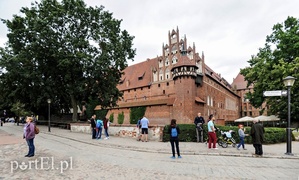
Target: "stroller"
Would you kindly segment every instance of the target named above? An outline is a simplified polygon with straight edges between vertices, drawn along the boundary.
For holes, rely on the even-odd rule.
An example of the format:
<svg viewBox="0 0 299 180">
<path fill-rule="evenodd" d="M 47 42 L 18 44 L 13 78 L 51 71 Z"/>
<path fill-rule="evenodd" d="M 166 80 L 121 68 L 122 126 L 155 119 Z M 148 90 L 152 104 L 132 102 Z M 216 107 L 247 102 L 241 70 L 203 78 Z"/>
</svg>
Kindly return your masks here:
<svg viewBox="0 0 299 180">
<path fill-rule="evenodd" d="M 230 145 L 233 145 L 231 146 L 236 147 L 236 142 L 233 137 L 233 136 L 235 133 L 235 131 L 231 130 L 227 131 L 229 132 L 225 132 L 221 131 L 221 135 L 222 136 L 218 137 L 217 143 L 218 141 L 218 145 L 222 146 L 223 148 L 227 148 L 229 144 Z"/>
</svg>

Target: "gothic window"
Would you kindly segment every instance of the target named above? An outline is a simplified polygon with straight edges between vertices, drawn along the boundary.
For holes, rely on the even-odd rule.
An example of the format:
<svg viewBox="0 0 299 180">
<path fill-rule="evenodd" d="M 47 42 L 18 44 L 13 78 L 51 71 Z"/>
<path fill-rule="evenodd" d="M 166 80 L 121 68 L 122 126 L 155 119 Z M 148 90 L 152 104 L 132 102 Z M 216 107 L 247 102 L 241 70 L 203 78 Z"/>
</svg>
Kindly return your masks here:
<svg viewBox="0 0 299 180">
<path fill-rule="evenodd" d="M 176 56 L 173 56 L 172 60 L 172 64 L 176 64 L 177 62 L 178 61 Z"/>
<path fill-rule="evenodd" d="M 158 76 L 156 71 L 154 72 L 153 73 L 153 80 L 154 82 L 157 81 L 158 78 L 156 77 Z"/>
<path fill-rule="evenodd" d="M 163 62 L 161 58 L 159 61 L 159 68 L 163 67 Z"/>
<path fill-rule="evenodd" d="M 169 64 L 169 59 L 167 58 L 166 57 L 165 66 L 168 66 Z"/>
<path fill-rule="evenodd" d="M 164 73 L 162 69 L 160 69 L 159 74 L 159 80 L 163 80 L 163 77 Z"/>
<path fill-rule="evenodd" d="M 165 72 L 166 78 L 167 79 L 171 78 L 170 77 L 170 70 L 167 68 Z"/>
</svg>

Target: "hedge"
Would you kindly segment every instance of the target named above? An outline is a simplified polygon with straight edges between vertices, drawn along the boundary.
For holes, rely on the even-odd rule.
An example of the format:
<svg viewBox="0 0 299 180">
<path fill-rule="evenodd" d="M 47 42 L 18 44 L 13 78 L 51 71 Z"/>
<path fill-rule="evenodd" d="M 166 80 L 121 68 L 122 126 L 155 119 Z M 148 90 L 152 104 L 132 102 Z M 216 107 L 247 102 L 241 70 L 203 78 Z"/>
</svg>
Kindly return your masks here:
<svg viewBox="0 0 299 180">
<path fill-rule="evenodd" d="M 286 142 L 287 133 L 285 128 L 267 127 L 266 129 L 265 127 L 264 140 L 264 144 L 272 144 L 277 143 Z M 179 138 L 181 142 L 197 142 L 195 125 L 191 124 L 178 124 L 179 127 L 181 132 L 180 133 Z M 217 137 L 219 137 L 221 133 L 220 134 L 221 129 L 223 131 L 227 131 L 232 130 L 235 132 L 232 137 L 236 140 L 237 143 L 239 143 L 238 127 L 236 126 L 217 126 L 219 125 L 215 126 L 220 130 L 217 133 Z M 165 142 L 169 141 L 169 136 L 168 131 L 169 125 L 164 126 L 163 135 L 163 142 Z M 204 141 L 206 141 L 207 137 L 207 125 L 203 125 L 204 133 Z M 250 144 L 252 144 L 252 140 L 251 136 L 246 136 L 245 139 L 245 143 Z M 249 134 L 251 127 L 245 127 L 245 134 Z M 292 140 L 296 140 L 293 134 L 292 135 Z"/>
</svg>

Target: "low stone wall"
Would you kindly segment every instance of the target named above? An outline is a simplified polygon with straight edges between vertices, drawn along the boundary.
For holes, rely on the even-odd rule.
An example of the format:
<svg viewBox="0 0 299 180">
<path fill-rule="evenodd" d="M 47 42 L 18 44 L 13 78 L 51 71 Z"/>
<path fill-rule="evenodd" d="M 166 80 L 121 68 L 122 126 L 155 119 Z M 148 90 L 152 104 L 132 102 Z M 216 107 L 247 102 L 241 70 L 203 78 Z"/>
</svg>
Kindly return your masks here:
<svg viewBox="0 0 299 180">
<path fill-rule="evenodd" d="M 139 131 L 139 129 L 135 126 L 137 125 L 110 125 L 108 131 L 109 135 L 112 136 L 116 136 L 133 138 L 137 138 Z M 159 125 L 155 126 L 149 126 L 148 133 L 148 139 L 152 141 L 162 141 L 163 135 L 163 130 L 164 126 L 160 126 Z M 71 123 L 70 126 L 71 133 L 72 132 L 86 133 L 91 134 L 91 129 L 90 124 L 84 123 Z M 104 128 L 102 133 L 104 134 Z"/>
</svg>

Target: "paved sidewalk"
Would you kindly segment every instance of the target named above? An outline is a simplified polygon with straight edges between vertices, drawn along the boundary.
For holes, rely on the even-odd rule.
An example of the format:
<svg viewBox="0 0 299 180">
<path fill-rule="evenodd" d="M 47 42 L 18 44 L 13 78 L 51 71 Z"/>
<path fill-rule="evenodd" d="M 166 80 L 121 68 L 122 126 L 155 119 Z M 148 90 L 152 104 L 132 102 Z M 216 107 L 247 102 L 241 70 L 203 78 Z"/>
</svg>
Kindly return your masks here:
<svg viewBox="0 0 299 180">
<path fill-rule="evenodd" d="M 169 142 L 160 142 L 152 141 L 146 142 L 136 141 L 136 139 L 111 136 L 108 140 L 100 139 L 102 140 L 96 140 L 92 139 L 90 134 L 72 132 L 68 130 L 56 128 L 51 127 L 51 132 L 48 132 L 48 126 L 39 126 L 41 132 L 36 136 L 46 136 L 51 135 L 65 138 L 67 139 L 100 146 L 105 147 L 111 147 L 121 149 L 128 149 L 133 151 L 137 151 L 157 153 L 162 153 L 171 155 L 171 147 Z M 254 153 L 254 147 L 250 144 L 245 144 L 246 150 L 238 150 L 229 145 L 227 148 L 218 147 L 217 151 L 213 149 L 208 149 L 206 143 L 184 142 L 180 142 L 180 150 L 182 156 L 187 155 L 205 155 L 246 157 L 252 157 L 252 153 Z M 271 145 L 263 145 L 264 154 L 262 158 L 276 158 L 295 159 L 299 159 L 299 141 L 292 141 L 292 150 L 293 156 L 285 155 L 286 149 L 286 143 L 275 144 Z M 13 129 L 13 134 L 20 137 L 23 130 L 23 126 L 18 126 L 11 124 L 7 124 L 0 128 L 0 133 L 2 129 L 7 133 L 12 134 L 11 130 Z M 11 135 L 9 139 L 3 138 L 0 139 L 0 144 L 11 143 Z M 102 136 L 103 138 L 106 136 Z M 16 143 L 19 141 L 15 141 Z"/>
</svg>

